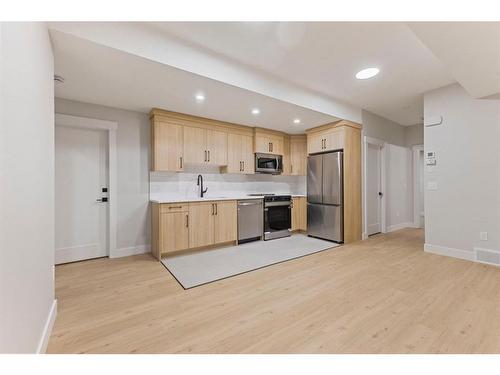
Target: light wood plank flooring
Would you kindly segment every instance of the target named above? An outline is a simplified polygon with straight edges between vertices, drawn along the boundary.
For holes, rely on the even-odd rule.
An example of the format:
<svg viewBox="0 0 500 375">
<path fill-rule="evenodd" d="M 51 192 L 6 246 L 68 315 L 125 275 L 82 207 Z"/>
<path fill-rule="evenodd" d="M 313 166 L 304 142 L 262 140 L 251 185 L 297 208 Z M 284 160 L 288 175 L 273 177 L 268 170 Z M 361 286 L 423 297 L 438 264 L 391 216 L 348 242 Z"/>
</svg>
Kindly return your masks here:
<svg viewBox="0 0 500 375">
<path fill-rule="evenodd" d="M 147 254 L 117 259 L 100 259 L 64 265 L 56 267 L 56 293 L 59 311 L 48 349 L 49 353 L 500 353 L 500 268 L 430 254 L 423 252 L 423 231 L 416 229 L 406 229 L 322 252 L 188 290 L 183 290 L 163 266 Z"/>
</svg>

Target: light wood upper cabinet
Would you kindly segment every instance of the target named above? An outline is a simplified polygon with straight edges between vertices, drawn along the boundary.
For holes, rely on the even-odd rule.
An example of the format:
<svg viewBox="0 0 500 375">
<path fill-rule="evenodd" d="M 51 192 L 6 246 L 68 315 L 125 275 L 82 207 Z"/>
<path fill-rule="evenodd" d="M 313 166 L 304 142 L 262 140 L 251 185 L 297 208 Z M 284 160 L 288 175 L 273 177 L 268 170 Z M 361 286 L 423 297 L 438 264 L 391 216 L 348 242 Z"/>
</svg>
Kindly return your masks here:
<svg viewBox="0 0 500 375">
<path fill-rule="evenodd" d="M 206 246 L 214 244 L 214 218 L 215 208 L 213 202 L 194 202 L 189 204 L 189 224 L 190 228 L 189 233 L 189 244 L 191 248 Z"/>
<path fill-rule="evenodd" d="M 152 155 L 151 170 L 156 171 L 182 171 L 184 166 L 183 153 L 183 126 L 166 122 L 154 121 L 151 127 Z"/>
<path fill-rule="evenodd" d="M 344 131 L 340 128 L 333 128 L 311 133 L 307 137 L 307 150 L 308 154 L 327 151 L 338 150 L 344 148 Z"/>
<path fill-rule="evenodd" d="M 196 127 L 184 126 L 184 157 L 185 163 L 193 164 L 227 165 L 227 144 L 228 138 L 226 132 L 212 130 Z"/>
<path fill-rule="evenodd" d="M 251 136 L 229 133 L 227 143 L 227 167 L 225 171 L 228 173 L 245 174 L 254 174 L 254 168 L 253 140 Z"/>
<path fill-rule="evenodd" d="M 206 138 L 206 129 L 196 127 L 184 126 L 184 159 L 185 163 L 192 164 L 203 164 L 207 161 Z"/>
<path fill-rule="evenodd" d="M 255 128 L 254 137 L 254 151 L 257 153 L 268 153 L 272 154 L 283 155 L 284 151 L 284 135 L 278 132 L 260 128 Z"/>
<path fill-rule="evenodd" d="M 236 201 L 219 201 L 215 203 L 214 228 L 214 243 L 221 243 L 231 241 L 235 241 L 237 238 L 237 206 Z"/>
<path fill-rule="evenodd" d="M 208 164 L 222 166 L 227 165 L 228 161 L 228 135 L 226 132 L 211 130 L 207 130 L 206 137 L 206 149 L 208 154 L 207 159 Z"/>
<path fill-rule="evenodd" d="M 307 140 L 305 136 L 290 136 L 290 175 L 301 175 L 305 176 L 307 173 Z"/>
</svg>

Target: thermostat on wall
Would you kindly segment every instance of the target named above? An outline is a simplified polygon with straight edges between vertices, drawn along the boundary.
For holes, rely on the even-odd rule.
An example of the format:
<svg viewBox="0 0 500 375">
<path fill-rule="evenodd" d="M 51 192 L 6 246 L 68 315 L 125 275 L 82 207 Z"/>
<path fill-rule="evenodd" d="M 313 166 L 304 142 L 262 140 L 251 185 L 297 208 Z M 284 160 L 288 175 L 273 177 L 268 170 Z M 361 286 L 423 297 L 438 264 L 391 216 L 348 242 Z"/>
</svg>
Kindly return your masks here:
<svg viewBox="0 0 500 375">
<path fill-rule="evenodd" d="M 426 152 L 426 165 L 429 166 L 435 166 L 436 164 L 436 156 L 435 152 L 429 151 L 430 152 Z"/>
</svg>

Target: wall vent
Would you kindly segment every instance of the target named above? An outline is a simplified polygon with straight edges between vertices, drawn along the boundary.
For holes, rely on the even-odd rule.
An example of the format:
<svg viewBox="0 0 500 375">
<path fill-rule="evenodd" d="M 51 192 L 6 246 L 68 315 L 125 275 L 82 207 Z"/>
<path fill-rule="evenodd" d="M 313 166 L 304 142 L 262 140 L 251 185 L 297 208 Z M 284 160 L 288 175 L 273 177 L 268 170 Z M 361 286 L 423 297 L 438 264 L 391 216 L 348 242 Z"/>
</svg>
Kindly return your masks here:
<svg viewBox="0 0 500 375">
<path fill-rule="evenodd" d="M 493 265 L 500 266 L 500 253 L 499 251 L 480 248 L 475 248 L 475 260 L 478 262 Z"/>
</svg>

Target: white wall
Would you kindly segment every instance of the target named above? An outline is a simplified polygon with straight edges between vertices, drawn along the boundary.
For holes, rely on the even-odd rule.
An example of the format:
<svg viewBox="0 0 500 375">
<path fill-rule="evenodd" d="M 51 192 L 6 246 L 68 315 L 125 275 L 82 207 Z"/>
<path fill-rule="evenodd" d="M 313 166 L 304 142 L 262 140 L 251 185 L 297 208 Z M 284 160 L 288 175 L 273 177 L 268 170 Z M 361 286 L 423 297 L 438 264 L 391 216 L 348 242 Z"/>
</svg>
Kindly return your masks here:
<svg viewBox="0 0 500 375">
<path fill-rule="evenodd" d="M 135 248 L 139 249 L 146 248 L 150 243 L 149 184 L 149 152 L 150 136 L 148 114 L 56 98 L 55 103 L 55 111 L 58 113 L 114 121 L 118 122 L 117 139 L 117 250 Z"/>
<path fill-rule="evenodd" d="M 500 102 L 496 100 L 474 99 L 467 94 L 463 88 L 456 84 L 426 93 L 424 97 L 424 108 L 425 118 L 438 115 L 443 117 L 443 125 L 424 128 L 425 152 L 436 151 L 437 165 L 431 172 L 426 166 L 425 175 L 425 187 L 430 182 L 435 182 L 439 185 L 436 191 L 425 190 L 425 224 L 426 246 L 449 248 L 448 254 L 454 255 L 453 250 L 458 250 L 455 255 L 469 257 L 475 246 L 500 251 Z M 479 241 L 479 231 L 488 231 L 488 241 Z"/>
<path fill-rule="evenodd" d="M 375 114 L 366 110 L 362 110 L 362 130 L 364 135 L 370 137 L 379 139 L 395 145 L 404 146 L 406 145 L 405 131 L 405 127 L 397 123 Z"/>
<path fill-rule="evenodd" d="M 54 114 L 53 55 L 46 25 L 42 23 L 1 23 L 1 73 L 0 166 L 0 340 L 0 353 L 33 353 L 44 349 L 45 339 L 50 332 L 46 327 L 55 306 L 53 270 L 54 258 Z"/>
<path fill-rule="evenodd" d="M 405 127 L 405 143 L 406 147 L 411 147 L 415 145 L 423 145 L 424 141 L 424 137 L 423 124 L 416 124 L 414 125 Z"/>
</svg>

